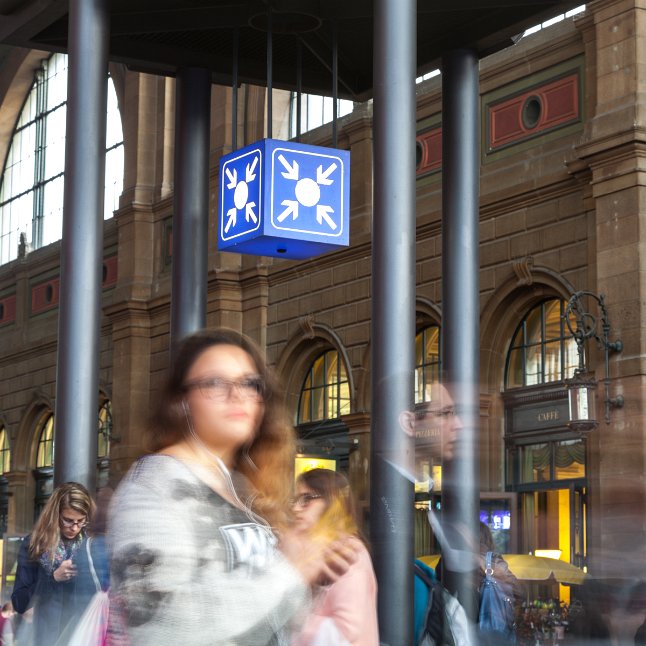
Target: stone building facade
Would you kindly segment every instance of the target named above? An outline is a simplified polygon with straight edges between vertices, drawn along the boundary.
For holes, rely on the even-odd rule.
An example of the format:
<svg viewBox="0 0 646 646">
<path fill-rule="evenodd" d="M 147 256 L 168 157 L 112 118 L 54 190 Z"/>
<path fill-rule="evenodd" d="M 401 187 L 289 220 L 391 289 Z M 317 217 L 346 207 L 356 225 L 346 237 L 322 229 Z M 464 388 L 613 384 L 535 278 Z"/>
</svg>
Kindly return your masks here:
<svg viewBox="0 0 646 646">
<path fill-rule="evenodd" d="M 595 0 L 577 17 L 546 28 L 481 61 L 480 329 L 481 333 L 481 486 L 484 509 L 508 530 L 506 547 L 518 551 L 558 547 L 565 558 L 599 573 L 617 570 L 616 553 L 635 553 L 645 544 L 646 490 L 645 476 L 646 298 L 642 289 L 646 256 L 641 206 L 644 201 L 643 150 L 646 134 L 642 74 L 646 66 L 646 4 L 640 0 Z M 338 147 L 351 151 L 351 244 L 344 250 L 300 262 L 216 252 L 219 158 L 231 149 L 231 90 L 213 85 L 212 103 L 209 259 L 207 325 L 237 327 L 258 341 L 284 381 L 296 425 L 305 381 L 315 361 L 331 350 L 342 366 L 347 399 L 332 418 L 307 418 L 298 425 L 305 452 L 334 455 L 349 472 L 357 497 L 367 505 L 369 480 L 372 166 L 372 104 L 362 104 L 338 122 Z M 132 72 L 114 64 L 110 69 L 119 101 L 124 137 L 124 188 L 114 218 L 105 221 L 103 307 L 100 374 L 101 402 L 111 402 L 110 475 L 115 481 L 143 451 L 142 428 L 168 366 L 173 198 L 174 80 Z M 0 266 L 0 420 L 10 457 L 4 470 L 7 534 L 21 534 L 31 528 L 39 486 L 38 455 L 44 420 L 54 411 L 60 243 L 53 243 Z M 600 426 L 582 439 L 567 427 L 567 396 L 563 380 L 574 366 L 573 344 L 561 317 L 566 302 L 577 289 L 605 295 L 613 338 L 621 338 L 624 350 L 610 359 L 610 392 L 624 395 L 625 407 L 612 411 L 609 425 L 603 419 L 603 383 L 598 388 Z M 460 334 L 460 330 L 442 330 L 441 251 L 441 76 L 418 85 L 417 256 L 416 271 L 418 332 L 439 328 L 441 334 Z M 7 49 L 0 60 L 0 159 L 6 156 L 19 112 L 44 52 Z M 265 136 L 265 90 L 244 86 L 238 104 L 238 142 L 250 143 Z M 591 343 L 586 358 L 598 381 L 604 378 L 603 353 Z M 331 146 L 331 127 L 323 126 L 302 136 L 307 143 Z M 288 121 L 288 101 L 276 96 L 274 133 Z"/>
</svg>

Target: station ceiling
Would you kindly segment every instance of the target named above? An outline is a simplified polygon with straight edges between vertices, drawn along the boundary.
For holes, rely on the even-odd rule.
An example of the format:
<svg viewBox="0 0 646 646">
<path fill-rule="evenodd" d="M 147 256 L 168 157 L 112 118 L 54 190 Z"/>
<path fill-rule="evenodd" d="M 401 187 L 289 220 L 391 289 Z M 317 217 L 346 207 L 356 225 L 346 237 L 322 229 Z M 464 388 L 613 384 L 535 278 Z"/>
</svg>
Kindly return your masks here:
<svg viewBox="0 0 646 646">
<path fill-rule="evenodd" d="M 189 66 L 209 68 L 214 83 L 232 85 L 236 66 L 238 83 L 267 84 L 267 49 L 268 0 L 109 0 L 110 30 L 110 61 L 123 63 L 133 70 L 174 77 L 178 68 Z M 302 92 L 332 95 L 332 45 L 336 39 L 339 97 L 361 101 L 371 98 L 373 90 L 373 33 L 374 0 L 271 0 L 272 49 L 272 81 L 274 87 L 295 90 L 300 80 Z M 580 0 L 418 0 L 417 58 L 419 75 L 438 67 L 443 53 L 450 49 L 468 47 L 476 50 L 481 57 L 513 44 L 525 29 L 581 4 Z M 67 52 L 69 0 L 0 0 L 0 44 L 60 52 Z"/>
</svg>

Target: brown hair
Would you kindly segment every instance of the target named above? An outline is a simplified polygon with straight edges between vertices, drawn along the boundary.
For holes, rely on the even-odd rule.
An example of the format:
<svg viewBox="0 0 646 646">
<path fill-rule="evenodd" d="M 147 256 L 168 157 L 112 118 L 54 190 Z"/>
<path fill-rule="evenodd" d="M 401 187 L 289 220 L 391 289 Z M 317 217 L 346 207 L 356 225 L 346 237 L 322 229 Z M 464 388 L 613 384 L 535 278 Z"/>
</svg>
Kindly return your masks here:
<svg viewBox="0 0 646 646">
<path fill-rule="evenodd" d="M 61 539 L 60 528 L 60 515 L 63 509 L 69 508 L 85 516 L 88 523 L 92 520 L 95 509 L 94 503 L 87 489 L 78 482 L 67 482 L 56 488 L 51 495 L 41 513 L 33 529 L 30 537 L 29 554 L 32 559 L 37 559 L 46 551 L 51 551 L 57 546 Z"/>
<path fill-rule="evenodd" d="M 317 468 L 303 472 L 298 476 L 297 481 L 325 499 L 326 503 L 326 510 L 321 519 L 321 524 L 332 523 L 337 523 L 342 526 L 335 528 L 323 528 L 326 532 L 335 529 L 342 533 L 349 533 L 365 541 L 361 535 L 358 526 L 356 508 L 347 478 L 341 473 L 327 469 Z M 333 510 L 333 513 L 325 513 Z"/>
<path fill-rule="evenodd" d="M 235 462 L 235 468 L 251 482 L 258 494 L 254 501 L 255 510 L 271 523 L 279 526 L 285 524 L 287 517 L 295 448 L 294 433 L 287 420 L 283 393 L 272 371 L 268 367 L 258 346 L 246 336 L 234 330 L 222 328 L 213 330 L 203 330 L 186 337 L 178 347 L 170 368 L 167 381 L 151 418 L 149 430 L 149 449 L 159 451 L 184 439 L 188 433 L 187 423 L 182 403 L 187 392 L 186 378 L 191 368 L 202 353 L 213 346 L 228 345 L 238 347 L 248 354 L 265 384 L 264 413 L 255 437 L 251 443 L 240 449 Z"/>
<path fill-rule="evenodd" d="M 480 553 L 483 555 L 489 552 L 494 552 L 496 551 L 494 539 L 490 529 L 484 522 L 480 521 L 479 527 L 480 531 L 479 541 L 480 545 Z"/>
</svg>

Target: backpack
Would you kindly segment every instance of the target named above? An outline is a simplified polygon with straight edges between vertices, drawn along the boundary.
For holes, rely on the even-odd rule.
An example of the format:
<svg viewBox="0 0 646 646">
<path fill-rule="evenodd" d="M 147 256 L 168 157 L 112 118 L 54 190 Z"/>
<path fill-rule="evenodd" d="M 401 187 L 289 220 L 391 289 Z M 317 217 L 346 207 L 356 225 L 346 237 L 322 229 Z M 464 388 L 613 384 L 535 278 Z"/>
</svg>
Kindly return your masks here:
<svg viewBox="0 0 646 646">
<path fill-rule="evenodd" d="M 494 639 L 495 643 L 514 644 L 516 640 L 516 634 L 515 617 L 512 598 L 513 593 L 493 576 L 493 552 L 486 552 L 485 575 L 480 590 L 479 631 L 483 638 Z"/>
<path fill-rule="evenodd" d="M 416 629 L 415 646 L 475 646 L 472 628 L 469 622 L 465 611 L 456 598 L 451 595 L 442 584 L 437 581 L 433 571 L 424 564 L 416 560 L 414 564 L 415 582 L 415 619 Z"/>
</svg>

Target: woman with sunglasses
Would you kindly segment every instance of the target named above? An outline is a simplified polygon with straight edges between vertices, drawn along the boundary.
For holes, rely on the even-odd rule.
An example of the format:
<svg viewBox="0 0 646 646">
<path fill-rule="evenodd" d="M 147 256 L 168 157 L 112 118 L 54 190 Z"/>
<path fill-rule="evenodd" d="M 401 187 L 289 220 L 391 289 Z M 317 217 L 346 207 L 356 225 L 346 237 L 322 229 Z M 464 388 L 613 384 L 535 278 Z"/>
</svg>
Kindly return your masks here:
<svg viewBox="0 0 646 646">
<path fill-rule="evenodd" d="M 65 629 L 71 630 L 96 591 L 88 560 L 87 530 L 95 509 L 94 503 L 87 489 L 79 483 L 69 482 L 61 485 L 54 490 L 42 511 L 30 535 L 23 540 L 19 551 L 15 582 L 11 599 L 14 609 L 21 615 L 33 607 L 33 644 L 44 646 L 56 644 Z M 103 587 L 107 589 L 108 569 L 105 554 L 101 544 L 97 542 L 91 549 L 93 565 Z"/>
<path fill-rule="evenodd" d="M 314 607 L 293 638 L 293 646 L 307 646 L 314 643 L 338 646 L 379 646 L 377 612 L 377 583 L 369 553 L 360 536 L 356 519 L 355 507 L 347 478 L 338 472 L 317 468 L 302 473 L 297 479 L 293 509 L 295 530 L 300 535 L 315 541 L 323 537 L 327 540 L 343 535 L 352 535 L 358 558 L 343 576 L 334 581 L 319 579 L 313 586 Z"/>
<path fill-rule="evenodd" d="M 165 388 L 158 395 L 149 433 L 154 452 L 138 460 L 119 486 L 111 501 L 108 532 L 112 558 L 108 643 L 135 646 L 242 644 L 249 646 L 282 643 L 285 626 L 307 601 L 310 582 L 323 575 L 333 579 L 347 568 L 353 552 L 348 555 L 343 545 L 329 542 L 310 545 L 283 532 L 287 524 L 294 453 L 293 431 L 287 422 L 282 396 L 256 345 L 245 336 L 232 330 L 201 331 L 186 338 L 177 349 Z"/>
</svg>

